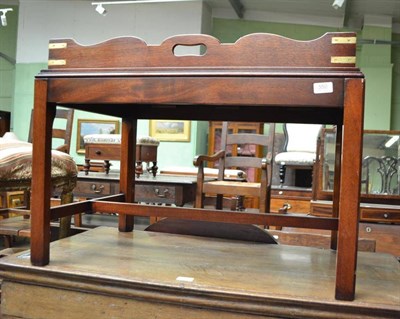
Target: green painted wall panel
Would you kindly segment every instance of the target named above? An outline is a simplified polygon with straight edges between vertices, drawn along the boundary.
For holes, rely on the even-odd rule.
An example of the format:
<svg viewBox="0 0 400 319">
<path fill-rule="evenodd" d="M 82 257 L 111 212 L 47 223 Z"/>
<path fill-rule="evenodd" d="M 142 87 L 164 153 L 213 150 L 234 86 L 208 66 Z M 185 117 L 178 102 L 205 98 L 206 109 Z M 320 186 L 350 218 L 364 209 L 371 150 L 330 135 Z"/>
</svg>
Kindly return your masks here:
<svg viewBox="0 0 400 319">
<path fill-rule="evenodd" d="M 392 99 L 391 120 L 391 129 L 396 130 L 400 130 L 400 46 L 398 45 L 392 47 L 392 56 L 393 70 L 392 93 Z M 400 42 L 400 34 L 393 34 L 393 41 Z"/>
<path fill-rule="evenodd" d="M 15 76 L 15 65 L 12 61 L 16 59 L 17 36 L 18 14 L 18 6 L 13 6 L 0 4 L 0 8 L 12 8 L 13 10 L 6 13 L 7 21 L 7 26 L 0 26 L 0 98 L 0 110 L 11 112 L 12 108 Z"/>
<path fill-rule="evenodd" d="M 357 46 L 357 64 L 365 74 L 366 78 L 366 92 L 365 119 L 364 123 L 365 129 L 395 129 L 400 127 L 400 111 L 399 107 L 400 101 L 400 82 L 399 71 L 400 49 L 392 49 L 390 45 L 368 45 Z M 214 19 L 213 24 L 213 35 L 223 42 L 233 43 L 240 37 L 253 32 L 264 32 L 278 34 L 290 38 L 300 40 L 308 40 L 317 38 L 327 32 L 340 31 L 346 31 L 348 30 L 323 27 L 262 22 L 254 21 L 235 20 L 225 19 Z M 382 37 L 386 39 L 391 32 L 389 28 L 368 27 L 365 31 L 365 36 L 373 36 L 374 39 Z M 392 75 L 392 63 L 395 63 L 393 78 Z M 399 38 L 399 35 L 395 35 L 394 38 Z M 393 89 L 393 100 L 392 97 L 392 87 Z"/>
<path fill-rule="evenodd" d="M 42 69 L 47 67 L 47 65 L 43 63 L 29 63 L 27 64 L 16 64 L 15 86 L 14 95 L 14 101 L 12 111 L 12 120 L 11 127 L 20 139 L 26 141 L 28 137 L 31 112 L 33 105 L 34 83 L 35 75 Z"/>
<path fill-rule="evenodd" d="M 385 68 L 363 67 L 361 71 L 365 74 L 366 80 L 365 107 L 365 112 L 364 129 L 388 130 L 392 128 L 390 127 L 391 119 L 391 93 L 392 89 L 391 82 L 387 81 L 392 78 L 392 69 L 391 66 Z"/>
<path fill-rule="evenodd" d="M 217 18 L 213 20 L 213 35 L 223 42 L 233 43 L 240 37 L 250 33 L 261 32 L 272 33 L 299 40 L 309 40 L 317 38 L 327 32 L 340 31 L 334 28 L 300 25 L 293 25 L 278 23 L 259 22 L 257 21 L 239 20 L 221 19 Z"/>
<path fill-rule="evenodd" d="M 390 41 L 392 37 L 392 32 L 391 28 L 383 27 L 372 26 L 364 25 L 361 34 L 362 38 L 365 39 L 376 40 L 374 39 L 385 40 Z"/>
</svg>

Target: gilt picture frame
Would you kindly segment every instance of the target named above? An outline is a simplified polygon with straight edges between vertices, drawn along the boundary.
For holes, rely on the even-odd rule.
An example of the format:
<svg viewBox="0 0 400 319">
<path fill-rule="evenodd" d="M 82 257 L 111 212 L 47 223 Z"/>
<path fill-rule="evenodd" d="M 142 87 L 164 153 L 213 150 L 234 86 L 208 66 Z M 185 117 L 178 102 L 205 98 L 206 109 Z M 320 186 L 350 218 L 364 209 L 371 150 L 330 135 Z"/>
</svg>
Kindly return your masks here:
<svg viewBox="0 0 400 319">
<path fill-rule="evenodd" d="M 178 142 L 190 142 L 190 134 L 191 122 L 182 120 L 150 120 L 149 131 L 149 135 L 161 141 Z"/>
</svg>

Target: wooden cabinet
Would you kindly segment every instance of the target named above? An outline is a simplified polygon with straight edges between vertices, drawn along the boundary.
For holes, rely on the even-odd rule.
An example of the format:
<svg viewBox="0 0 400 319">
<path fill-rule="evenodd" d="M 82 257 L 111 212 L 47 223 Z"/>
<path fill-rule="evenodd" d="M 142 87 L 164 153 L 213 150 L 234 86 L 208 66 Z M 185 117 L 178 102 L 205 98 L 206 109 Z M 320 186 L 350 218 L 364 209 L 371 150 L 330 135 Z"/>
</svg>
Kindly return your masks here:
<svg viewBox="0 0 400 319">
<path fill-rule="evenodd" d="M 196 177 L 184 176 L 158 175 L 156 179 L 148 175 L 141 175 L 135 182 L 135 201 L 140 202 L 158 204 L 164 204 L 182 206 L 187 203 L 194 201 L 195 197 L 196 181 Z M 120 189 L 119 180 L 119 173 L 111 172 L 108 174 L 92 172 L 87 176 L 82 171 L 78 175 L 78 180 L 77 185 L 74 190 L 75 197 L 90 198 L 95 198 L 119 193 Z"/>
<path fill-rule="evenodd" d="M 288 213 L 301 213 L 308 214 L 310 211 L 310 202 L 312 197 L 312 193 L 311 189 L 307 188 L 302 189 L 300 188 L 273 188 L 271 192 L 271 212 L 278 212 L 282 208 L 286 207 Z"/>
</svg>

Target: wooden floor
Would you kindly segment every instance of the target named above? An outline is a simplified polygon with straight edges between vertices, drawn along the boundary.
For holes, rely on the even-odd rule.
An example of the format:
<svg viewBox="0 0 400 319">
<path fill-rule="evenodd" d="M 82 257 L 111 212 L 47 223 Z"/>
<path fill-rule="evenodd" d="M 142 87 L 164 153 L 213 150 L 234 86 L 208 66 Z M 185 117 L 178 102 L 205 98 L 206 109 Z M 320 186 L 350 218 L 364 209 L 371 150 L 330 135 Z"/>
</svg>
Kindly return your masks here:
<svg viewBox="0 0 400 319">
<path fill-rule="evenodd" d="M 50 263 L 47 267 L 35 267 L 30 264 L 29 251 L 0 259 L 0 274 L 3 278 L 1 306 L 3 318 L 165 318 L 169 319 L 186 318 L 359 318 L 400 318 L 400 265 L 392 255 L 372 253 L 359 253 L 356 292 L 356 300 L 350 303 L 334 300 L 335 252 L 313 248 L 243 242 L 141 231 L 137 230 L 131 233 L 119 233 L 115 227 L 100 227 L 89 231 L 52 243 Z"/>
</svg>

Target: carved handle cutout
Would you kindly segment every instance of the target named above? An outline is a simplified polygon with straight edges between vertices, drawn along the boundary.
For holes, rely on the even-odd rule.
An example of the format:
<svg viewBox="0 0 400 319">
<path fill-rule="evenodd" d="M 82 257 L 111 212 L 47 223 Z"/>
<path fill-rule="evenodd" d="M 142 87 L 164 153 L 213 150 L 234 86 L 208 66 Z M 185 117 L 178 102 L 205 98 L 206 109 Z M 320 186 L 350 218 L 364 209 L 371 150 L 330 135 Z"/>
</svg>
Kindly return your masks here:
<svg viewBox="0 0 400 319">
<path fill-rule="evenodd" d="M 197 44 L 191 45 L 187 44 L 183 45 L 179 44 L 173 47 L 173 54 L 178 57 L 187 56 L 203 56 L 206 54 L 207 50 L 207 46 L 203 44 Z"/>
</svg>

